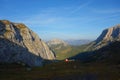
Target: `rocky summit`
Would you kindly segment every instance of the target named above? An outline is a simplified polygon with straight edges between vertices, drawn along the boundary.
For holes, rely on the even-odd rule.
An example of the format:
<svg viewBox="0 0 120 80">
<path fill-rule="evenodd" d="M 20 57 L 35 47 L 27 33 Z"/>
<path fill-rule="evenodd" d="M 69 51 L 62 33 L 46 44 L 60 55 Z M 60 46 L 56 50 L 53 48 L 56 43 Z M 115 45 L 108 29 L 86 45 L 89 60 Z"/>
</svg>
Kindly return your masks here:
<svg viewBox="0 0 120 80">
<path fill-rule="evenodd" d="M 68 44 L 64 41 L 60 39 L 53 39 L 51 40 L 46 43 L 50 46 L 62 45 L 63 46 L 68 46 Z"/>
<path fill-rule="evenodd" d="M 21 23 L 14 23 L 7 20 L 0 20 L 0 62 L 3 63 L 14 63 L 19 62 L 19 63 L 21 62 L 26 64 L 30 66 L 40 66 L 42 65 L 42 61 L 45 59 L 49 60 L 53 60 L 55 59 L 55 55 L 54 54 L 49 48 L 38 36 L 38 35 L 28 28 L 28 27 Z"/>
<path fill-rule="evenodd" d="M 120 41 L 120 24 L 117 25 L 113 27 L 108 28 L 104 30 L 103 31 L 99 37 L 94 41 L 95 45 L 94 43 L 95 46 L 93 46 L 97 48 L 95 49 L 98 49 L 109 44 L 109 43 L 117 41 Z"/>
<path fill-rule="evenodd" d="M 103 41 L 112 41 L 116 40 L 119 41 L 120 39 L 120 24 L 119 24 L 115 26 L 104 30 L 100 36 L 98 37 L 96 41 L 98 42 Z"/>
</svg>

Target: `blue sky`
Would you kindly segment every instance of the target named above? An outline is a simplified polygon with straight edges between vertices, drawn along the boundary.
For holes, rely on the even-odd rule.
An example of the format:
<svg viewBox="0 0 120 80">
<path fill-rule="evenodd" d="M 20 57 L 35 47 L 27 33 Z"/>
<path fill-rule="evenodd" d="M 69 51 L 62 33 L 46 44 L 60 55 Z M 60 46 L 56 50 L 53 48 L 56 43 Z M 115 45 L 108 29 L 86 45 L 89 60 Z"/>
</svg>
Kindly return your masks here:
<svg viewBox="0 0 120 80">
<path fill-rule="evenodd" d="M 18 22 L 26 24 L 27 26 L 35 32 L 44 40 L 56 38 L 65 39 L 96 39 L 101 33 L 103 29 L 113 26 L 117 24 L 120 24 L 120 0 L 0 0 L 0 19 L 5 19 L 9 20 L 13 22 Z"/>
</svg>

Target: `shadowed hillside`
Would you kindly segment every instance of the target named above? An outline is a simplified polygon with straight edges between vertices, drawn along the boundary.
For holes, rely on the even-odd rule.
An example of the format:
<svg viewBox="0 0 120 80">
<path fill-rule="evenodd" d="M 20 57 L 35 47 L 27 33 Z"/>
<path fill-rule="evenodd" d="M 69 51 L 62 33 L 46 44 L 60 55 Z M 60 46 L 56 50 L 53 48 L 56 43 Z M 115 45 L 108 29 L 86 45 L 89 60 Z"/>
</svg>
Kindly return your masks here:
<svg viewBox="0 0 120 80">
<path fill-rule="evenodd" d="M 32 66 L 35 64 L 37 64 L 34 66 L 42 65 L 42 62 L 41 62 L 43 58 L 41 58 L 41 57 L 34 54 L 30 52 L 29 51 L 29 50 L 19 45 L 12 42 L 7 39 L 4 39 L 0 38 L 0 50 L 1 48 L 0 53 L 0 63 L 22 63 L 27 65 Z M 3 53 L 5 54 L 2 54 Z"/>
<path fill-rule="evenodd" d="M 79 60 L 83 62 L 98 62 L 96 63 L 101 62 L 99 63 L 103 62 L 101 63 L 114 64 L 120 64 L 120 57 L 119 59 L 120 53 L 120 42 L 118 41 L 114 41 L 116 42 L 113 42 L 99 49 L 94 51 L 84 52 L 79 54 L 75 56 L 70 58 L 70 59 L 74 59 Z"/>
</svg>

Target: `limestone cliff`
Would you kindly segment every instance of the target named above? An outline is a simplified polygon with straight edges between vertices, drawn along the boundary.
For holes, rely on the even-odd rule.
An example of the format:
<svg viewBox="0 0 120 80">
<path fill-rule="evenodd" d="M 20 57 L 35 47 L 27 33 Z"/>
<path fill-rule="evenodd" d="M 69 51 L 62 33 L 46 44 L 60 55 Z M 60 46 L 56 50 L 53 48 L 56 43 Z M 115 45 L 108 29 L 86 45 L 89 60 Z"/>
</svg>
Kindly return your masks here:
<svg viewBox="0 0 120 80">
<path fill-rule="evenodd" d="M 52 60 L 56 58 L 55 57 L 53 53 L 45 43 L 39 38 L 37 34 L 36 34 L 26 26 L 23 24 L 19 23 L 15 23 L 5 20 L 0 20 L 0 62 L 11 62 L 9 63 L 16 62 L 24 62 L 24 63 L 29 65 L 32 66 L 38 66 L 42 65 L 43 58 L 44 59 Z"/>
<path fill-rule="evenodd" d="M 98 49 L 112 42 L 119 41 L 120 41 L 120 24 L 119 24 L 115 26 L 104 30 L 103 31 L 99 37 L 95 40 L 95 47 Z"/>
<path fill-rule="evenodd" d="M 104 30 L 100 36 L 98 37 L 96 41 L 99 42 L 104 40 L 105 41 L 111 41 L 116 40 L 120 40 L 120 25 L 116 25 L 115 27 L 112 27 Z"/>
</svg>

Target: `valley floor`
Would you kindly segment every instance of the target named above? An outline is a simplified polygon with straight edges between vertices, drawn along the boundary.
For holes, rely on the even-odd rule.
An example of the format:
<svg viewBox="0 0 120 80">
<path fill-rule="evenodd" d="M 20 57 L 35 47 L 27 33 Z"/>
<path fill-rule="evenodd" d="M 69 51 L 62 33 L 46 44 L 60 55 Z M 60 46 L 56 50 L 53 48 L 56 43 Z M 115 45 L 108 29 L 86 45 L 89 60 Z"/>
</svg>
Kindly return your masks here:
<svg viewBox="0 0 120 80">
<path fill-rule="evenodd" d="M 2 63 L 0 66 L 0 80 L 120 80 L 120 65 L 101 64 L 95 63 L 93 64 L 92 62 L 91 64 L 89 63 L 84 64 L 76 61 L 68 62 L 61 61 L 61 62 L 52 63 L 52 64 L 45 65 L 42 67 L 35 67 L 31 68 L 31 71 L 30 68 L 27 68 L 23 66 L 14 64 L 9 64 L 11 65 L 5 64 L 3 65 Z"/>
</svg>

